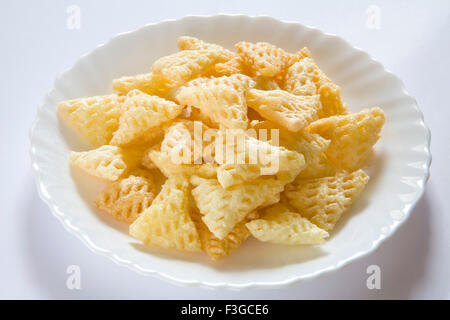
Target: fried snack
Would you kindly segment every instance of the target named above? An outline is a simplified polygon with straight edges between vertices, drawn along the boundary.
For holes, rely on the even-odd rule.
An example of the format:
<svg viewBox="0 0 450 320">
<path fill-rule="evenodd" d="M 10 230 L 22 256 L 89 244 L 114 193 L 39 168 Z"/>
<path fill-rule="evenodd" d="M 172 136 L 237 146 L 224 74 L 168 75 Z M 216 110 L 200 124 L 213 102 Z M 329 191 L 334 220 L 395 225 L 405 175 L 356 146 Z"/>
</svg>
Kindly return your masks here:
<svg viewBox="0 0 450 320">
<path fill-rule="evenodd" d="M 285 68 L 286 64 L 289 60 L 289 54 L 284 51 L 284 50 L 266 42 L 259 42 L 255 44 L 243 41 L 236 44 L 235 47 L 238 53 L 241 57 L 247 67 L 251 69 L 257 76 L 273 77 L 280 73 Z"/>
<path fill-rule="evenodd" d="M 246 67 L 241 57 L 239 56 L 235 56 L 235 57 L 226 62 L 218 63 L 214 66 L 214 70 L 213 74 L 217 77 L 224 76 L 230 76 L 234 74 L 239 74 L 250 75 L 251 71 Z"/>
<path fill-rule="evenodd" d="M 201 177 L 208 178 L 216 178 L 218 165 L 215 163 L 191 164 L 174 164 L 166 153 L 161 152 L 158 147 L 152 147 L 148 152 L 147 156 L 151 163 L 156 167 L 167 177 L 174 175 L 183 175 L 188 176 L 197 175 Z"/>
<path fill-rule="evenodd" d="M 191 106 L 199 109 L 201 113 L 209 118 L 214 122 L 225 128 L 238 129 L 246 129 L 248 120 L 247 117 L 247 108 L 245 102 L 245 91 L 249 88 L 254 86 L 254 81 L 243 75 L 238 74 L 227 77 L 211 78 L 199 78 L 191 81 L 179 89 L 175 95 L 175 100 L 180 104 L 186 106 Z"/>
<path fill-rule="evenodd" d="M 298 210 L 302 215 L 321 228 L 327 231 L 332 230 L 344 212 L 350 207 L 369 181 L 369 177 L 362 169 L 351 173 L 339 173 L 333 177 L 329 177 L 309 179 L 297 179 L 292 183 L 286 186 L 285 194 L 290 204 Z"/>
<path fill-rule="evenodd" d="M 385 122 L 385 117 L 384 112 L 378 107 L 370 109 L 365 109 L 357 113 L 341 116 L 335 116 L 319 120 L 313 123 L 308 127 L 308 131 L 312 133 L 317 133 L 327 139 L 331 140 L 330 145 L 326 151 L 326 155 L 335 166 L 350 171 L 356 170 L 361 167 L 368 156 L 374 144 L 378 141 L 380 132 Z"/>
<path fill-rule="evenodd" d="M 228 188 L 231 186 L 253 180 L 263 175 L 268 176 L 274 176 L 285 183 L 291 182 L 300 171 L 304 168 L 305 164 L 303 155 L 279 146 L 272 145 L 268 142 L 259 140 L 250 136 L 237 132 L 235 136 L 228 134 L 224 137 L 220 134 L 216 141 L 216 160 L 220 165 L 217 171 L 217 179 L 223 188 Z M 223 144 L 220 158 L 218 153 L 219 143 Z M 227 149 L 233 151 L 228 153 Z"/>
<path fill-rule="evenodd" d="M 212 49 L 208 50 L 184 50 L 168 56 L 162 57 L 153 64 L 152 69 L 153 73 L 158 74 L 174 88 L 180 86 L 203 73 L 206 70 L 217 63 L 226 61 L 229 59 L 227 53 L 222 50 L 217 50 Z"/>
<path fill-rule="evenodd" d="M 223 53 L 221 54 L 228 59 L 234 59 L 237 55 L 221 46 L 216 44 L 208 43 L 194 37 L 186 36 L 182 36 L 178 38 L 177 42 L 179 50 L 210 50 Z"/>
<path fill-rule="evenodd" d="M 110 181 L 116 181 L 127 172 L 135 168 L 139 163 L 143 155 L 142 150 L 136 149 L 126 149 L 115 146 L 105 145 L 96 149 L 84 152 L 71 152 L 70 159 L 71 164 L 81 168 L 89 174 Z"/>
<path fill-rule="evenodd" d="M 291 54 L 289 55 L 289 59 L 286 65 L 286 69 L 293 65 L 295 63 L 299 61 L 304 58 L 310 58 L 312 57 L 311 53 L 307 47 L 304 47 L 299 51 L 293 54 Z"/>
<path fill-rule="evenodd" d="M 335 176 L 336 170 L 325 154 L 325 151 L 329 148 L 330 141 L 317 134 L 310 133 L 302 131 L 287 143 L 288 147 L 289 148 L 298 152 L 304 155 L 306 164 L 305 168 L 301 171 L 297 177 L 302 178 L 315 178 L 329 176 Z"/>
<path fill-rule="evenodd" d="M 177 164 L 200 164 L 204 162 L 213 162 L 210 161 L 214 154 L 208 155 L 209 150 L 215 150 L 214 144 L 217 130 L 209 128 L 201 122 L 197 121 L 184 120 L 180 120 L 173 123 L 167 130 L 161 145 L 161 151 L 168 156 L 172 163 Z M 211 135 L 209 140 L 205 138 L 204 134 L 207 135 L 207 134 Z"/>
<path fill-rule="evenodd" d="M 150 95 L 154 95 L 162 97 L 166 97 L 167 95 L 173 88 L 168 82 L 164 80 L 161 76 L 154 73 L 149 73 L 145 74 L 141 74 L 134 76 L 127 76 L 116 79 L 113 80 L 113 91 L 121 95 L 125 95 L 132 90 L 137 89 L 145 93 Z"/>
<path fill-rule="evenodd" d="M 219 183 L 217 179 L 206 179 L 196 176 L 192 176 L 190 180 L 193 186 L 192 193 L 198 208 L 202 215 L 203 222 L 207 225 L 209 230 L 220 240 L 224 239 L 230 232 L 234 228 L 236 224 L 243 220 L 245 216 L 255 209 L 278 202 L 280 193 L 283 189 L 283 183 L 275 179 L 267 179 L 259 178 L 250 182 L 233 186 L 228 189 L 224 189 Z"/>
<path fill-rule="evenodd" d="M 195 225 L 190 216 L 189 195 L 189 184 L 186 178 L 182 176 L 170 176 L 153 202 L 150 207 L 140 214 L 138 218 L 132 223 L 129 229 L 130 235 L 140 240 L 147 245 L 152 245 L 168 249 L 175 249 L 187 251 L 201 251 L 201 243 Z"/>
<path fill-rule="evenodd" d="M 312 59 L 313 58 L 304 58 L 293 64 L 287 71 L 282 88 L 293 94 L 304 96 L 320 94 L 322 109 L 318 111 L 319 118 L 329 117 L 334 115 L 347 114 L 348 110 L 341 100 L 340 92 L 340 88 L 336 85 L 320 70 Z"/>
<path fill-rule="evenodd" d="M 247 106 L 255 110 L 263 117 L 270 120 L 292 132 L 297 132 L 304 128 L 313 121 L 317 120 L 317 111 L 321 109 L 320 99 L 320 95 L 306 96 L 297 96 L 282 90 L 273 90 L 267 91 L 252 89 L 247 92 Z"/>
<path fill-rule="evenodd" d="M 106 188 L 97 198 L 95 204 L 97 208 L 110 214 L 114 219 L 125 222 L 131 223 L 145 210 L 150 206 L 155 196 L 155 187 L 149 175 L 144 176 L 133 175 L 115 182 L 106 187 Z M 139 172 L 133 172 L 136 174 Z"/>
<path fill-rule="evenodd" d="M 214 236 L 209 230 L 201 218 L 202 216 L 198 211 L 194 211 L 191 216 L 197 228 L 202 245 L 203 250 L 215 261 L 218 261 L 228 256 L 242 244 L 250 235 L 250 233 L 245 224 L 250 221 L 258 218 L 258 214 L 256 210 L 250 213 L 230 231 L 230 233 L 221 240 Z"/>
<path fill-rule="evenodd" d="M 179 52 L 158 59 L 151 67 L 151 72 L 114 79 L 112 85 L 114 94 L 61 102 L 58 106 L 59 115 L 97 149 L 71 153 L 69 162 L 90 174 L 111 182 L 95 200 L 96 207 L 120 221 L 131 223 L 129 233 L 144 243 L 164 248 L 188 251 L 204 251 L 215 261 L 227 256 L 252 234 L 261 241 L 291 245 L 323 243 L 339 219 L 363 190 L 369 179 L 361 168 L 377 140 L 385 120 L 384 112 L 378 107 L 351 115 L 342 101 L 340 90 L 315 63 L 310 52 L 306 47 L 293 54 L 266 42 L 251 43 L 242 41 L 235 45 L 237 54 L 219 45 L 188 36 L 178 37 Z"/>
<path fill-rule="evenodd" d="M 151 96 L 136 89 L 131 91 L 127 94 L 127 98 L 124 104 L 125 110 L 120 118 L 118 130 L 114 134 L 110 144 L 121 146 L 129 145 L 147 134 L 153 130 L 157 129 L 163 124 L 177 117 L 182 111 L 183 107 L 171 101 L 166 100 L 156 96 Z"/>
<path fill-rule="evenodd" d="M 255 89 L 264 90 L 279 90 L 280 88 L 279 84 L 278 83 L 274 78 L 258 76 L 259 77 L 254 77 L 253 80 L 255 81 L 256 85 L 255 84 Z"/>
<path fill-rule="evenodd" d="M 109 143 L 114 133 L 117 129 L 119 125 L 119 119 L 122 112 L 122 108 L 125 98 L 112 94 L 111 95 L 97 96 L 72 100 L 68 101 L 64 101 L 58 104 L 58 111 L 61 117 L 85 139 L 91 144 L 96 147 Z"/>
<path fill-rule="evenodd" d="M 332 164 L 324 153 L 330 144 L 330 140 L 327 140 L 318 134 L 313 134 L 302 130 L 295 134 L 282 128 L 271 121 L 265 120 L 263 121 L 251 122 L 251 127 L 256 130 L 260 130 L 265 129 L 267 133 L 267 141 L 272 142 L 271 130 L 278 129 L 278 141 L 277 145 L 284 147 L 289 150 L 295 151 L 303 155 L 305 159 L 305 166 L 296 177 L 303 178 L 315 178 L 335 175 L 336 170 Z"/>
<path fill-rule="evenodd" d="M 299 213 L 290 211 L 288 207 L 281 203 L 278 203 L 266 209 L 263 217 L 246 223 L 246 226 L 252 235 L 256 238 L 261 241 L 287 245 L 307 245 L 320 244 L 325 242 L 325 238 L 329 237 L 328 232 L 318 227 L 307 219 L 302 217 Z"/>
<path fill-rule="evenodd" d="M 327 157 L 324 152 L 316 157 L 309 159 L 305 168 L 305 169 L 300 172 L 296 177 L 306 179 L 313 178 L 328 177 L 336 175 L 336 169 Z"/>
</svg>

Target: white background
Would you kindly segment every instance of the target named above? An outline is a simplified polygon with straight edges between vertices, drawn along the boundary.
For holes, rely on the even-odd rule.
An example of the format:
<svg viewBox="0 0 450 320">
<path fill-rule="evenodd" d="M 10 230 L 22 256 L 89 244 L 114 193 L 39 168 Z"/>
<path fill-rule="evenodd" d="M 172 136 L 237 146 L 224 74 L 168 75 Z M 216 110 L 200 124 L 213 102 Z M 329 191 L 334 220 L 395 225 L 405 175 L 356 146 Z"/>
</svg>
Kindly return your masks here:
<svg viewBox="0 0 450 320">
<path fill-rule="evenodd" d="M 394 298 L 409 299 L 450 298 L 450 173 L 450 119 L 450 41 L 450 1 L 290 1 L 270 0 L 246 1 L 242 0 L 212 1 L 99 1 L 65 1 L 57 0 L 33 1 L 1 0 L 0 5 L 0 107 L 0 215 L 0 298 L 34 298 L 47 299 L 114 298 L 181 299 L 186 298 L 221 299 L 234 298 L 238 299 L 371 298 Z M 37 107 L 57 75 L 69 67 L 82 55 L 119 33 L 135 29 L 145 24 L 192 14 L 212 15 L 216 13 L 242 13 L 252 15 L 265 14 L 277 18 L 301 22 L 341 36 L 354 45 L 367 51 L 404 81 L 407 89 L 416 99 L 432 132 L 433 165 L 431 177 L 424 196 L 402 228 L 373 254 L 336 273 L 284 289 L 235 292 L 180 287 L 155 279 L 139 275 L 89 251 L 79 240 L 64 230 L 37 195 L 30 168 L 28 131 L 35 116 Z M 70 265 L 80 265 L 82 278 L 82 289 L 77 292 L 66 289 L 66 268 Z M 373 263 L 381 267 L 382 290 L 368 290 L 366 286 L 366 268 Z M 74 3 L 81 8 L 81 29 L 72 31 L 67 28 L 67 8 Z M 367 8 L 371 5 L 379 6 L 381 15 L 380 30 L 367 28 Z"/>
</svg>

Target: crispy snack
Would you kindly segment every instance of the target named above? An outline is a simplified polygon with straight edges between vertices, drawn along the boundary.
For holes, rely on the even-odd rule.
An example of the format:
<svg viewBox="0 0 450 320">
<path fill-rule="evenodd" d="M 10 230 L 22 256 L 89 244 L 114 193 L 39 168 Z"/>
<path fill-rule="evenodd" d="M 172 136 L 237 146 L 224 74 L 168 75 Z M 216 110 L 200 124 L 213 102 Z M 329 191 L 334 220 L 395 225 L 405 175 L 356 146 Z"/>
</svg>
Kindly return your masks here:
<svg viewBox="0 0 450 320">
<path fill-rule="evenodd" d="M 115 133 L 111 141 L 111 144 L 120 146 L 129 145 L 144 136 L 148 135 L 150 131 L 156 129 L 163 124 L 177 117 L 182 111 L 183 107 L 171 101 L 166 100 L 159 97 L 146 94 L 138 90 L 132 90 L 127 94 L 127 98 L 124 105 L 125 110 L 120 119 L 119 128 Z"/>
<path fill-rule="evenodd" d="M 317 83 L 319 79 L 319 69 L 311 58 L 305 58 L 293 64 L 287 71 L 284 81 L 283 85 L 283 89 L 291 93 L 302 96 L 310 96 L 318 94 Z"/>
<path fill-rule="evenodd" d="M 292 139 L 292 138 L 286 143 L 290 149 L 294 150 L 304 155 L 306 164 L 305 168 L 301 171 L 297 177 L 302 178 L 315 178 L 335 175 L 336 171 L 334 167 L 328 159 L 324 152 L 329 148 L 330 141 L 320 136 L 321 135 L 301 131 L 301 132 Z"/>
<path fill-rule="evenodd" d="M 210 128 L 199 121 L 181 120 L 173 123 L 167 130 L 161 145 L 161 151 L 168 156 L 172 163 L 177 164 L 200 164 L 204 162 L 211 162 L 214 152 L 210 155 L 205 154 L 210 150 L 214 150 L 215 138 L 217 130 Z M 207 134 L 211 135 L 209 139 L 204 138 Z"/>
<path fill-rule="evenodd" d="M 246 66 L 250 68 L 258 76 L 272 77 L 282 72 L 289 60 L 289 54 L 284 51 L 284 50 L 266 42 L 259 42 L 255 44 L 241 41 L 235 45 L 236 50 L 243 60 Z"/>
<path fill-rule="evenodd" d="M 113 134 L 117 129 L 119 125 L 119 119 L 122 112 L 122 108 L 125 98 L 112 94 L 111 95 L 99 96 L 77 99 L 68 101 L 64 101 L 58 104 L 58 112 L 62 118 L 81 134 L 81 136 L 94 146 L 100 146 L 109 143 Z"/>
<path fill-rule="evenodd" d="M 218 129 L 218 124 L 213 122 L 207 115 L 203 114 L 200 110 L 196 108 L 192 108 L 189 106 L 185 109 L 189 108 L 191 109 L 188 119 L 192 121 L 199 121 L 201 122 L 209 128 Z"/>
<path fill-rule="evenodd" d="M 236 55 L 235 57 L 225 62 L 219 63 L 218 63 L 214 66 L 214 70 L 213 74 L 218 77 L 223 76 L 230 76 L 234 74 L 242 74 L 247 75 L 251 74 L 251 72 L 245 65 L 241 57 Z"/>
<path fill-rule="evenodd" d="M 165 176 L 177 174 L 183 174 L 189 176 L 195 174 L 203 177 L 212 178 L 216 177 L 217 164 L 212 162 L 214 156 L 214 152 L 207 152 L 214 149 L 214 135 L 210 140 L 202 138 L 202 134 L 209 132 L 214 132 L 215 130 L 209 128 L 202 123 L 188 120 L 181 120 L 173 123 L 167 130 L 164 138 L 160 146 L 156 146 L 150 149 L 144 157 L 145 163 L 147 167 L 156 167 L 160 169 Z"/>
<path fill-rule="evenodd" d="M 179 89 L 175 95 L 175 99 L 180 105 L 191 106 L 199 109 L 201 113 L 209 118 L 214 122 L 226 128 L 238 129 L 243 129 L 247 128 L 247 108 L 245 102 L 245 91 L 249 88 L 254 86 L 254 81 L 243 75 L 238 74 L 227 77 L 211 78 L 198 78 L 188 83 Z"/>
<path fill-rule="evenodd" d="M 203 73 L 203 72 L 217 63 L 226 61 L 229 59 L 227 53 L 222 50 L 208 49 L 210 50 L 184 50 L 168 56 L 162 57 L 153 64 L 152 69 L 153 73 L 158 74 L 174 88 L 180 86 Z"/>
<path fill-rule="evenodd" d="M 313 58 L 304 58 L 293 64 L 287 71 L 283 85 L 283 89 L 297 95 L 311 95 L 320 94 L 322 109 L 318 111 L 319 118 L 327 117 L 335 115 L 345 114 L 349 113 L 346 107 L 342 102 L 340 94 L 340 88 L 336 85 L 320 70 L 312 59 Z"/>
<path fill-rule="evenodd" d="M 268 176 L 274 176 L 285 183 L 291 182 L 300 171 L 304 168 L 305 164 L 303 155 L 279 146 L 273 145 L 266 141 L 262 141 L 242 133 L 236 132 L 235 136 L 228 133 L 225 136 L 220 133 L 216 141 L 216 160 L 220 165 L 217 171 L 217 179 L 223 188 L 228 188 L 231 186 L 253 180 L 263 175 Z M 220 158 L 218 152 L 221 146 L 222 148 Z"/>
<path fill-rule="evenodd" d="M 279 84 L 278 83 L 275 79 L 270 77 L 265 77 L 259 76 L 253 78 L 256 84 L 255 89 L 264 90 L 279 90 L 280 88 Z"/>
<path fill-rule="evenodd" d="M 203 250 L 215 261 L 218 261 L 228 256 L 242 244 L 250 235 L 250 233 L 245 225 L 248 222 L 254 219 L 257 219 L 259 215 L 256 210 L 250 213 L 230 231 L 230 233 L 221 240 L 217 238 L 214 234 L 210 232 L 208 228 L 202 220 L 202 215 L 197 211 L 192 212 L 192 218 L 197 228 L 202 245 Z"/>
<path fill-rule="evenodd" d="M 358 113 L 341 116 L 335 116 L 319 120 L 311 124 L 308 128 L 309 132 L 319 134 L 325 138 L 332 141 L 326 152 L 327 157 L 338 167 L 350 171 L 356 170 L 361 167 L 369 154 L 374 144 L 378 141 L 380 132 L 385 122 L 385 116 L 383 111 L 379 108 L 363 109 Z"/>
<path fill-rule="evenodd" d="M 155 187 L 148 173 L 144 178 L 144 176 L 133 175 L 115 182 L 106 187 L 106 188 L 97 198 L 95 204 L 97 208 L 110 214 L 116 220 L 132 223 L 140 214 L 150 206 L 155 196 Z"/>
<path fill-rule="evenodd" d="M 266 209 L 266 212 L 263 217 L 246 223 L 247 228 L 254 237 L 261 241 L 287 245 L 305 245 L 320 244 L 325 242 L 325 238 L 329 237 L 328 232 L 318 227 L 307 219 L 302 217 L 299 213 L 290 211 L 284 204 L 278 203 Z"/>
<path fill-rule="evenodd" d="M 313 121 L 317 120 L 317 111 L 321 109 L 320 99 L 320 95 L 306 96 L 297 96 L 282 90 L 273 90 L 267 91 L 252 89 L 247 92 L 247 105 L 258 112 L 261 116 L 274 122 L 290 131 L 297 132 L 304 128 Z"/>
<path fill-rule="evenodd" d="M 154 95 L 162 97 L 166 97 L 167 95 L 173 88 L 167 81 L 159 75 L 152 73 L 148 73 L 146 74 L 141 74 L 134 76 L 127 76 L 116 79 L 113 80 L 113 91 L 121 95 L 125 95 L 132 90 L 137 89 L 145 93 L 150 95 Z"/>
<path fill-rule="evenodd" d="M 310 178 L 314 178 L 327 177 L 334 176 L 336 173 L 336 169 L 327 157 L 324 152 L 316 157 L 310 159 L 306 166 L 304 170 L 301 171 L 297 177 L 306 179 Z"/>
<path fill-rule="evenodd" d="M 192 176 L 190 182 L 195 186 L 192 190 L 192 194 L 195 200 L 196 204 L 203 216 L 202 220 L 207 225 L 209 230 L 219 239 L 224 239 L 230 232 L 234 228 L 236 224 L 243 220 L 245 216 L 255 209 L 278 202 L 280 193 L 283 189 L 283 183 L 275 179 L 256 179 L 249 183 L 242 184 L 233 186 L 228 189 L 224 189 L 216 179 L 204 179 L 196 176 Z"/>
<path fill-rule="evenodd" d="M 309 133 L 304 130 L 302 130 L 295 134 L 282 128 L 271 121 L 266 120 L 262 121 L 256 121 L 251 123 L 251 127 L 256 130 L 267 129 L 267 139 L 270 143 L 272 139 L 271 133 L 273 129 L 278 129 L 278 145 L 284 147 L 289 150 L 295 151 L 303 155 L 305 159 L 305 165 L 298 175 L 295 175 L 300 178 L 315 178 L 335 175 L 336 170 L 332 164 L 324 153 L 330 144 L 330 140 L 325 139 L 318 134 Z"/>
<path fill-rule="evenodd" d="M 215 178 L 217 174 L 217 163 L 190 164 L 177 164 L 173 163 L 168 155 L 157 148 L 159 147 L 153 147 L 148 151 L 147 156 L 150 160 L 152 164 L 156 167 L 167 177 L 174 175 L 183 175 L 188 176 L 197 175 L 206 178 Z"/>
<path fill-rule="evenodd" d="M 189 195 L 189 182 L 182 176 L 172 176 L 169 177 L 150 207 L 140 214 L 130 227 L 130 235 L 142 241 L 147 245 L 153 245 L 168 249 L 175 249 L 187 251 L 201 251 L 201 243 L 195 225 L 190 216 Z"/>
<path fill-rule="evenodd" d="M 364 188 L 369 180 L 369 176 L 362 170 L 358 170 L 351 173 L 339 173 L 333 177 L 329 177 L 310 179 L 296 179 L 293 183 L 286 186 L 285 194 L 290 204 L 296 208 L 302 215 L 321 228 L 327 231 L 332 230 L 342 215 L 352 204 Z"/>
<path fill-rule="evenodd" d="M 138 149 L 125 149 L 115 146 L 105 145 L 96 149 L 84 152 L 71 152 L 70 159 L 71 164 L 76 166 L 82 169 L 88 173 L 94 176 L 111 181 L 117 180 L 127 172 L 128 172 L 138 165 L 143 155 L 142 151 Z"/>
<path fill-rule="evenodd" d="M 228 59 L 234 59 L 237 55 L 231 51 L 230 51 L 219 45 L 205 42 L 201 40 L 194 37 L 186 36 L 182 36 L 178 38 L 178 48 L 181 50 L 210 50 L 223 53 L 221 54 Z"/>
</svg>

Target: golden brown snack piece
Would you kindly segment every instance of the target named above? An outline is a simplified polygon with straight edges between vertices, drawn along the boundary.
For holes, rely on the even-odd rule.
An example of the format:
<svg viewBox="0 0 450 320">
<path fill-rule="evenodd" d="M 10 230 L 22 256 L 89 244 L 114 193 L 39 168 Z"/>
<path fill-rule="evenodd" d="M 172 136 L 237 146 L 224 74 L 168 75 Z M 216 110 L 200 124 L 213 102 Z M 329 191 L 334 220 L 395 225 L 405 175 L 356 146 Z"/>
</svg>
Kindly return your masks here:
<svg viewBox="0 0 450 320">
<path fill-rule="evenodd" d="M 199 212 L 195 212 L 192 214 L 192 218 L 196 225 L 201 241 L 203 250 L 215 261 L 218 261 L 228 256 L 242 244 L 250 235 L 250 233 L 245 225 L 248 222 L 254 219 L 258 218 L 258 213 L 255 210 L 246 216 L 243 220 L 236 225 L 224 239 L 220 240 L 211 233 L 201 218 L 202 216 Z"/>
<path fill-rule="evenodd" d="M 300 214 L 292 211 L 286 206 L 283 204 L 279 203 L 265 209 L 265 214 L 260 218 L 246 223 L 247 228 L 254 237 L 261 241 L 287 245 L 305 245 L 322 244 L 329 235 L 326 231 L 318 227 L 307 219 L 302 217 Z"/>
<path fill-rule="evenodd" d="M 156 167 L 167 177 L 174 175 L 181 175 L 190 176 L 195 175 L 200 176 L 206 178 L 216 178 L 218 165 L 215 163 L 191 164 L 174 164 L 166 153 L 160 151 L 157 145 L 149 150 L 147 156 L 153 164 Z"/>
<path fill-rule="evenodd" d="M 156 96 L 151 96 L 136 89 L 129 92 L 124 105 L 124 111 L 120 119 L 118 130 L 114 134 L 110 144 L 121 146 L 125 146 L 134 143 L 141 138 L 149 135 L 150 130 L 157 130 L 162 125 L 175 118 L 182 112 L 183 107 L 175 103 Z"/>
<path fill-rule="evenodd" d="M 333 177 L 329 177 L 310 179 L 297 179 L 292 183 L 286 186 L 285 194 L 290 204 L 298 210 L 302 215 L 321 228 L 327 231 L 332 230 L 342 215 L 352 204 L 362 191 L 369 180 L 369 177 L 362 169 L 351 173 L 339 173 Z"/>
<path fill-rule="evenodd" d="M 121 95 L 125 95 L 132 90 L 137 89 L 145 93 L 150 95 L 154 95 L 162 97 L 166 97 L 169 92 L 173 89 L 169 82 L 165 81 L 162 77 L 154 73 L 148 73 L 146 74 L 141 74 L 134 76 L 126 76 L 113 80 L 113 91 Z"/>
<path fill-rule="evenodd" d="M 110 95 L 98 96 L 76 99 L 68 101 L 64 101 L 58 104 L 58 111 L 61 117 L 85 139 L 91 144 L 96 147 L 109 143 L 114 133 L 117 129 L 119 125 L 119 119 L 122 113 L 123 105 L 125 98 L 112 94 Z"/>
<path fill-rule="evenodd" d="M 170 84 L 172 88 L 175 88 L 182 85 L 192 79 L 197 77 L 210 67 L 217 63 L 226 61 L 229 59 L 226 53 L 221 50 L 217 50 L 211 49 L 207 50 L 203 49 L 204 50 L 184 50 L 171 55 L 160 58 L 153 64 L 152 69 L 153 73 L 157 74 Z"/>
<path fill-rule="evenodd" d="M 348 171 L 352 171 L 361 167 L 375 144 L 378 141 L 380 133 L 385 121 L 385 116 L 383 111 L 379 108 L 373 108 L 371 109 L 365 109 L 357 113 L 347 115 L 324 118 L 312 123 L 308 128 L 309 132 L 319 134 L 326 139 L 332 140 L 330 145 L 325 152 L 327 156 L 334 165 Z"/>
<path fill-rule="evenodd" d="M 233 134 L 220 132 L 216 139 L 216 160 L 220 165 L 217 172 L 217 178 L 222 187 L 225 188 L 238 184 L 251 181 L 261 176 L 273 176 L 286 184 L 292 181 L 295 177 L 305 166 L 305 161 L 303 155 L 280 146 L 274 145 L 266 141 L 259 140 L 244 133 L 238 131 Z"/>
<path fill-rule="evenodd" d="M 247 76 L 238 74 L 227 77 L 211 78 L 199 78 L 191 81 L 177 91 L 175 95 L 175 100 L 180 104 L 186 106 L 191 106 L 199 109 L 203 115 L 207 116 L 212 121 L 225 128 L 236 129 L 246 129 L 248 120 L 247 117 L 247 108 L 245 102 L 245 91 L 249 88 L 254 86 L 254 82 Z"/>
<path fill-rule="evenodd" d="M 147 245 L 152 245 L 168 249 L 175 249 L 189 251 L 201 251 L 201 243 L 195 225 L 190 216 L 189 195 L 189 182 L 182 176 L 172 176 L 169 177 L 150 207 L 140 214 L 130 227 L 130 235 L 140 240 Z"/>
<path fill-rule="evenodd" d="M 243 220 L 245 216 L 255 209 L 278 202 L 280 193 L 283 189 L 284 184 L 278 180 L 274 179 L 266 179 L 260 178 L 246 183 L 233 186 L 227 189 L 223 188 L 216 179 L 204 179 L 193 175 L 190 180 L 193 186 L 192 193 L 199 211 L 202 213 L 204 221 L 208 228 L 217 238 L 222 239 L 226 237 L 236 224 Z"/>
<path fill-rule="evenodd" d="M 247 67 L 251 68 L 257 76 L 273 77 L 282 72 L 289 60 L 289 54 L 284 51 L 284 50 L 266 42 L 251 43 L 242 41 L 236 44 L 235 47 L 238 53 L 241 57 Z"/>
<path fill-rule="evenodd" d="M 319 118 L 329 117 L 334 115 L 347 114 L 348 110 L 341 100 L 340 88 L 336 85 L 326 76 L 324 72 L 319 69 L 312 58 L 305 57 L 288 68 L 282 87 L 284 90 L 297 95 L 313 95 L 320 94 L 322 109 L 318 111 Z"/>
<path fill-rule="evenodd" d="M 217 63 L 214 67 L 213 75 L 217 77 L 224 76 L 230 76 L 234 74 L 239 74 L 250 75 L 251 71 L 246 67 L 241 57 L 236 55 L 236 56 L 228 61 L 220 63 Z"/>
<path fill-rule="evenodd" d="M 115 146 L 105 145 L 96 149 L 83 152 L 71 152 L 70 159 L 71 164 L 76 166 L 85 171 L 89 174 L 110 181 L 116 181 L 126 173 L 135 168 L 139 163 L 143 155 L 143 151 L 138 149 L 126 149 Z"/>
<path fill-rule="evenodd" d="M 132 223 L 145 210 L 150 206 L 155 196 L 155 188 L 149 174 L 145 177 L 136 175 L 131 175 L 124 179 L 114 182 L 105 188 L 97 198 L 95 204 L 97 208 L 110 214 L 114 219 L 125 222 Z"/>
<path fill-rule="evenodd" d="M 210 50 L 222 53 L 224 57 L 228 59 L 232 59 L 238 55 L 230 51 L 219 45 L 211 43 L 208 43 L 202 40 L 198 39 L 194 37 L 186 36 L 180 36 L 177 41 L 179 50 Z"/>
<path fill-rule="evenodd" d="M 263 117 L 276 123 L 292 132 L 297 132 L 304 128 L 313 121 L 317 120 L 317 113 L 321 108 L 320 99 L 320 95 L 306 96 L 298 96 L 282 90 L 272 90 L 268 91 L 252 89 L 247 92 L 247 106 L 255 110 Z"/>
</svg>

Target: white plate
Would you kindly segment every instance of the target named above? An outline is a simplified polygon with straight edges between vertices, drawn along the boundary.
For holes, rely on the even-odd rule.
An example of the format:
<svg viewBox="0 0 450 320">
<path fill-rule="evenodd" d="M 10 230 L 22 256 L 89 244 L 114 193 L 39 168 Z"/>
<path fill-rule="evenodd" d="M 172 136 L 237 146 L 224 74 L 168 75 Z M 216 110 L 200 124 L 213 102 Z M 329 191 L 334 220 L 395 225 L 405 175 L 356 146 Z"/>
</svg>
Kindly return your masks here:
<svg viewBox="0 0 450 320">
<path fill-rule="evenodd" d="M 40 195 L 67 230 L 79 237 L 94 252 L 107 256 L 119 264 L 146 275 L 152 275 L 182 285 L 199 285 L 207 287 L 240 289 L 259 287 L 280 287 L 336 270 L 351 262 L 372 252 L 406 220 L 411 210 L 421 196 L 428 176 L 431 157 L 429 149 L 430 135 L 414 99 L 406 93 L 401 81 L 366 53 L 353 47 L 341 38 L 298 23 L 284 22 L 268 17 L 258 17 L 220 15 L 209 17 L 188 16 L 182 19 L 149 25 L 132 32 L 121 34 L 79 59 L 77 63 L 58 78 L 39 109 L 37 118 L 31 130 L 31 152 L 32 164 Z M 82 150 L 86 147 L 59 123 L 56 111 L 57 103 L 63 100 L 109 93 L 112 79 L 122 76 L 148 72 L 150 66 L 157 58 L 177 51 L 176 40 L 180 35 L 190 35 L 231 48 L 239 40 L 271 42 L 293 53 L 305 46 L 309 47 L 319 66 L 342 88 L 343 98 L 353 112 L 368 107 L 379 106 L 385 111 L 387 120 L 374 154 L 366 169 L 371 176 L 371 180 L 361 196 L 332 233 L 330 240 L 320 247 L 288 247 L 266 244 L 251 239 L 222 263 L 214 264 L 202 255 L 188 255 L 181 253 L 171 253 L 145 248 L 128 236 L 126 225 L 115 222 L 94 210 L 91 202 L 102 186 L 97 180 L 69 170 L 68 157 L 70 150 Z"/>
</svg>

